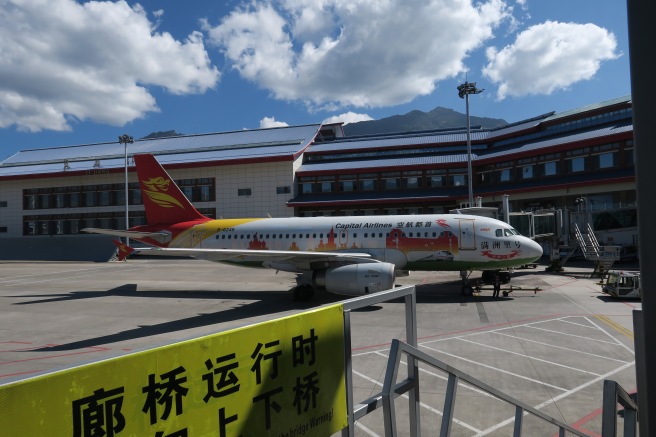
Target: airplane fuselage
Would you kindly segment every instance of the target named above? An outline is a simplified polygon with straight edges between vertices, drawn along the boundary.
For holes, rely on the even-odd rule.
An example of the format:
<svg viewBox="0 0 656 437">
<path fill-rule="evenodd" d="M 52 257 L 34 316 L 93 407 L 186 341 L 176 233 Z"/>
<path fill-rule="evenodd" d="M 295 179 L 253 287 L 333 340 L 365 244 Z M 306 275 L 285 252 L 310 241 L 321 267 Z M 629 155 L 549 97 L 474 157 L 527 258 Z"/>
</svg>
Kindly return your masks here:
<svg viewBox="0 0 656 437">
<path fill-rule="evenodd" d="M 542 254 L 542 248 L 532 240 L 520 235 L 506 223 L 486 217 L 454 214 L 436 214 L 432 215 L 412 215 L 341 217 L 230 219 L 210 220 L 159 229 L 153 226 L 138 227 L 134 230 L 154 231 L 164 229 L 172 233 L 170 242 L 146 241 L 156 246 L 172 248 L 297 251 L 320 252 L 343 252 L 366 253 L 377 260 L 394 264 L 396 270 L 444 270 L 451 271 L 497 269 L 512 267 L 532 262 Z M 228 262 L 253 265 L 247 258 Z M 261 263 L 256 263 L 268 267 L 272 266 Z"/>
</svg>

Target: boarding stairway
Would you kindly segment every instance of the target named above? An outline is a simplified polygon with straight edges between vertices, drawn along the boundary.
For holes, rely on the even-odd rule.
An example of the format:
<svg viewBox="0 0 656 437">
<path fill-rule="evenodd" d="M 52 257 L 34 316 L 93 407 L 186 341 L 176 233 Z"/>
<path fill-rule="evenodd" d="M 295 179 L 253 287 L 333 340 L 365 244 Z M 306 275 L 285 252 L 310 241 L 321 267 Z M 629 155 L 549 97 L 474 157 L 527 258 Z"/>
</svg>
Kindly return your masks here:
<svg viewBox="0 0 656 437">
<path fill-rule="evenodd" d="M 595 268 L 592 275 L 598 274 L 603 277 L 607 271 L 611 268 L 614 263 L 620 259 L 620 246 L 600 246 L 598 241 L 590 224 L 586 223 L 586 233 L 582 233 L 577 224 L 574 224 L 575 236 L 586 260 L 591 260 L 595 262 Z"/>
<path fill-rule="evenodd" d="M 548 270 L 561 271 L 566 262 L 574 255 L 580 252 L 586 260 L 590 260 L 594 262 L 595 266 L 592 276 L 597 275 L 602 277 L 608 272 L 615 262 L 620 259 L 620 254 L 621 246 L 600 246 L 593 229 L 588 222 L 584 234 L 581 230 L 578 225 L 574 223 L 574 232 L 576 239 L 576 245 L 572 246 L 561 246 L 561 249 L 567 250 L 567 254 L 562 259 L 554 260 Z"/>
</svg>

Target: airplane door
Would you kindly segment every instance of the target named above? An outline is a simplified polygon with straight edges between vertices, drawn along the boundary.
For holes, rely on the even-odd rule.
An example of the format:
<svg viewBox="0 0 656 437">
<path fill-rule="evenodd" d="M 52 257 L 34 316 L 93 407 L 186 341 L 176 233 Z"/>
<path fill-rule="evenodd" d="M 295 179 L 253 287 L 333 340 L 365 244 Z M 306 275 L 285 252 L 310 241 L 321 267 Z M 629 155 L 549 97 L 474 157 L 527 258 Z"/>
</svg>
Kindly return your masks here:
<svg viewBox="0 0 656 437">
<path fill-rule="evenodd" d="M 459 250 L 472 250 L 476 249 L 476 245 L 474 229 L 474 220 L 459 220 L 459 245 L 460 243 Z"/>
</svg>

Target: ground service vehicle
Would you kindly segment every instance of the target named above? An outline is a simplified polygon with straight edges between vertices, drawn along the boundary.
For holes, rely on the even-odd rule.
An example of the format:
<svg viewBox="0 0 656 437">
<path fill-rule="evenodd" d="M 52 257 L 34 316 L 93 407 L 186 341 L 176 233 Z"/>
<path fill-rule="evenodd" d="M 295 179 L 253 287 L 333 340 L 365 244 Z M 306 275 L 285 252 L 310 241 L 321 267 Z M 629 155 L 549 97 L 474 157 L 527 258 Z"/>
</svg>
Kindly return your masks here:
<svg viewBox="0 0 656 437">
<path fill-rule="evenodd" d="M 641 298 L 640 276 L 640 272 L 630 271 L 609 271 L 602 285 L 602 292 L 614 297 L 621 298 Z"/>
</svg>

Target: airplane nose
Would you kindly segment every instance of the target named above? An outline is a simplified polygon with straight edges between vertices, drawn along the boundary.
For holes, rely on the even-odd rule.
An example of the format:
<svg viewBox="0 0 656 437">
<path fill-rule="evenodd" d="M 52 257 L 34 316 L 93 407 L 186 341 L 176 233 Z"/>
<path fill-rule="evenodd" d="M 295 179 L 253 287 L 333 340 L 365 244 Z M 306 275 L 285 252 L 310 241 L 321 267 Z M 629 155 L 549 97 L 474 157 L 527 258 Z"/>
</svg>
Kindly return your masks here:
<svg viewBox="0 0 656 437">
<path fill-rule="evenodd" d="M 536 260 L 543 256 L 543 251 L 542 247 L 538 243 L 533 240 L 527 238 L 525 252 L 530 259 Z"/>
</svg>

